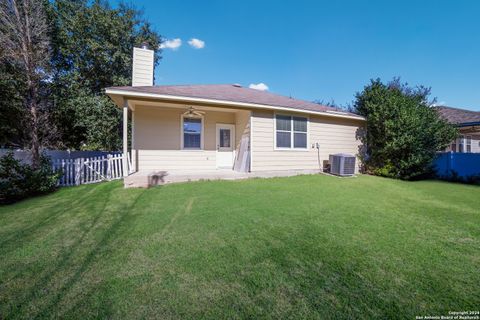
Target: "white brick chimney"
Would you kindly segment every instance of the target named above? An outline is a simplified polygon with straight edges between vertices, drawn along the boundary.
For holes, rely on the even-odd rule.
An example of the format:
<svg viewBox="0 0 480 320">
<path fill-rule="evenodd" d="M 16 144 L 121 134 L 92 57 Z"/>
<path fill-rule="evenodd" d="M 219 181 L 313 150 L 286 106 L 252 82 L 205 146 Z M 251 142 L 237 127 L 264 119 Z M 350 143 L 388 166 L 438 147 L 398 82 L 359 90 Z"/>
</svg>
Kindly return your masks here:
<svg viewBox="0 0 480 320">
<path fill-rule="evenodd" d="M 143 43 L 142 48 L 138 48 L 134 47 L 133 52 L 133 59 L 132 82 L 132 86 L 153 86 L 154 60 L 154 51 L 149 49 L 147 45 Z"/>
</svg>

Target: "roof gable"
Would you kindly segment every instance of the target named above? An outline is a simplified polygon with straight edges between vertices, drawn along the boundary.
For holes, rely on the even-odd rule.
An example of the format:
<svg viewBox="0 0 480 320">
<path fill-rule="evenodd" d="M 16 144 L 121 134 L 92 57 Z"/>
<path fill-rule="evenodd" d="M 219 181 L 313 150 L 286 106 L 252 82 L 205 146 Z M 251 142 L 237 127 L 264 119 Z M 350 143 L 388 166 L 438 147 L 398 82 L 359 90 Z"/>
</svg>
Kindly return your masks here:
<svg viewBox="0 0 480 320">
<path fill-rule="evenodd" d="M 461 125 L 476 123 L 480 123 L 480 112 L 468 110 L 449 107 L 443 106 L 436 107 L 436 109 L 442 117 L 452 124 Z"/>
</svg>

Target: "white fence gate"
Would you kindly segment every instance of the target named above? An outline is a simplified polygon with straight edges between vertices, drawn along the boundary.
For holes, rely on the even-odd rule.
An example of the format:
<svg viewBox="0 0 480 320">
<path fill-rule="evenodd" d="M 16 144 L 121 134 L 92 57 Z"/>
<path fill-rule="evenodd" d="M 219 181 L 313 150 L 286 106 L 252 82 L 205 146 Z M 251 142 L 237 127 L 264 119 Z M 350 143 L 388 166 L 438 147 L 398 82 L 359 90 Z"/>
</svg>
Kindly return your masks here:
<svg viewBox="0 0 480 320">
<path fill-rule="evenodd" d="M 124 158 L 122 154 L 86 158 L 68 159 L 56 159 L 52 161 L 52 166 L 55 171 L 60 171 L 63 173 L 58 182 L 59 186 L 69 186 L 94 183 L 104 181 L 108 181 L 123 178 L 123 164 Z M 133 173 L 131 162 L 130 155 L 129 153 L 127 161 L 129 173 Z"/>
</svg>

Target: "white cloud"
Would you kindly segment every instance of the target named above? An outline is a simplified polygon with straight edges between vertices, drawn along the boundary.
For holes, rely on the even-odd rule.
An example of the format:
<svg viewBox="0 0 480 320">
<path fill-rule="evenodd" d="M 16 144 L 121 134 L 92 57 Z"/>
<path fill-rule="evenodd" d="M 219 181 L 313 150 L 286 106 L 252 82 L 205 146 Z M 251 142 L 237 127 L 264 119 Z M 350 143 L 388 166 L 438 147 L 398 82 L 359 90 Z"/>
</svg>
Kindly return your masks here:
<svg viewBox="0 0 480 320">
<path fill-rule="evenodd" d="M 176 39 L 167 40 L 160 44 L 160 49 L 168 49 L 177 50 L 182 44 L 182 40 L 179 38 L 174 38 Z"/>
<path fill-rule="evenodd" d="M 249 85 L 249 88 L 257 90 L 264 91 L 268 90 L 269 88 L 266 84 L 262 83 L 254 84 L 253 83 Z"/>
<path fill-rule="evenodd" d="M 196 38 L 193 38 L 188 41 L 188 44 L 194 48 L 199 49 L 201 49 L 205 47 L 205 42 L 201 40 Z"/>
</svg>

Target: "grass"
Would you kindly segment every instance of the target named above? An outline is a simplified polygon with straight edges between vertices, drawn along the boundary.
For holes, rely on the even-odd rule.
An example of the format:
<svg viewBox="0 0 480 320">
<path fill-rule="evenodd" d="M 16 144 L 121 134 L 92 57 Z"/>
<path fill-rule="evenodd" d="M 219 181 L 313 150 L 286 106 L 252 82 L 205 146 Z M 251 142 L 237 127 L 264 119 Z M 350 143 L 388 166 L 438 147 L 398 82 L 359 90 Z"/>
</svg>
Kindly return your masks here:
<svg viewBox="0 0 480 320">
<path fill-rule="evenodd" d="M 286 178 L 186 183 L 148 189 L 123 189 L 120 181 L 62 189 L 54 194 L 0 208 L 0 318 L 10 319 L 27 318 L 248 318 L 411 318 L 420 315 L 444 315 L 451 311 L 478 310 L 480 299 L 480 187 L 434 181 L 404 182 L 368 176 L 346 179 L 324 176 L 301 176 Z"/>
</svg>

